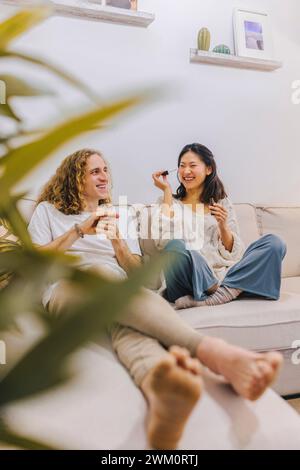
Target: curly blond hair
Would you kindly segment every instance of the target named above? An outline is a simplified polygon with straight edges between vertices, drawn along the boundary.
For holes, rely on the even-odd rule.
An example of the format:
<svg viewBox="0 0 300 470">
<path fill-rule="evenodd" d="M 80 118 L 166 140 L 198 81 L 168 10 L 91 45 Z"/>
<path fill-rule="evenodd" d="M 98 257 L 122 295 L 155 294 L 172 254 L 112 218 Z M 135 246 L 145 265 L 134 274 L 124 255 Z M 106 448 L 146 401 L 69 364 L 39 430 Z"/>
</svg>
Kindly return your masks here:
<svg viewBox="0 0 300 470">
<path fill-rule="evenodd" d="M 54 205 L 56 209 L 67 215 L 74 214 L 79 214 L 84 210 L 85 206 L 84 196 L 83 195 L 85 183 L 85 177 L 88 158 L 93 155 L 98 155 L 107 163 L 99 151 L 91 149 L 81 149 L 66 157 L 56 171 L 56 172 L 45 185 L 38 199 L 37 204 L 46 201 Z M 99 200 L 99 204 L 111 203 L 111 195 L 106 200 Z"/>
</svg>

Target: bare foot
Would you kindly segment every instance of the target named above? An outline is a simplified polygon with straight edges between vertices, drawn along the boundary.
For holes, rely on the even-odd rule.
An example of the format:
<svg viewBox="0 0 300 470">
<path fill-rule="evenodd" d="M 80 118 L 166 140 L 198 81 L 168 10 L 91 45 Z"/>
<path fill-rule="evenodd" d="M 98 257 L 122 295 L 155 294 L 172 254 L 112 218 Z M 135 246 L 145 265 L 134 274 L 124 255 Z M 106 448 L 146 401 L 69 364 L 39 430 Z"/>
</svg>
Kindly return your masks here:
<svg viewBox="0 0 300 470">
<path fill-rule="evenodd" d="M 219 286 L 219 282 L 216 283 L 216 284 L 211 287 L 211 288 L 206 290 L 206 292 L 208 295 L 212 295 L 215 291 L 216 292 Z"/>
<path fill-rule="evenodd" d="M 175 345 L 166 356 L 148 373 L 143 382 L 141 387 L 149 403 L 149 412 L 147 429 L 148 437 L 151 446 L 156 449 L 169 450 L 176 449 L 178 443 L 181 437 L 188 419 L 195 405 L 200 398 L 203 386 L 201 375 L 201 365 L 197 359 L 192 359 L 188 351 Z"/>
<path fill-rule="evenodd" d="M 184 296 L 179 298 L 175 301 L 175 305 L 174 309 L 177 310 L 185 309 L 194 307 L 199 306 L 201 306 L 199 301 L 195 301 L 193 297 L 188 295 L 189 296 Z M 205 305 L 204 303 L 203 301 L 203 305 Z"/>
<path fill-rule="evenodd" d="M 277 352 L 260 353 L 255 353 L 239 347 L 231 345 L 220 339 L 209 337 L 204 337 L 197 350 L 197 355 L 200 361 L 214 372 L 224 376 L 229 382 L 237 393 L 243 397 L 252 401 L 257 400 L 276 379 L 283 361 L 282 355 Z"/>
</svg>

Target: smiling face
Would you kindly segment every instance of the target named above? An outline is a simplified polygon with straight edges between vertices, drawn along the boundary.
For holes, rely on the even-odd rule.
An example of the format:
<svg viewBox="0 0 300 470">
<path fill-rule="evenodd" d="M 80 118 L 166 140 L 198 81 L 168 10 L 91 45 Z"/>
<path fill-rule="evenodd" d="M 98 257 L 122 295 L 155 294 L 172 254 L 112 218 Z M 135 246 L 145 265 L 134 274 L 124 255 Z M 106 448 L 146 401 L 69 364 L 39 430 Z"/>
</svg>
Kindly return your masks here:
<svg viewBox="0 0 300 470">
<path fill-rule="evenodd" d="M 197 154 L 191 151 L 189 151 L 182 156 L 178 170 L 178 176 L 181 183 L 185 188 L 187 192 L 191 190 L 199 189 L 202 187 L 206 177 L 212 173 L 212 168 L 207 166 L 206 165 Z"/>
<path fill-rule="evenodd" d="M 109 198 L 110 177 L 109 172 L 107 165 L 101 156 L 97 154 L 93 154 L 88 158 L 87 163 L 85 177 L 84 193 L 84 197 L 89 200 L 104 200 Z"/>
</svg>

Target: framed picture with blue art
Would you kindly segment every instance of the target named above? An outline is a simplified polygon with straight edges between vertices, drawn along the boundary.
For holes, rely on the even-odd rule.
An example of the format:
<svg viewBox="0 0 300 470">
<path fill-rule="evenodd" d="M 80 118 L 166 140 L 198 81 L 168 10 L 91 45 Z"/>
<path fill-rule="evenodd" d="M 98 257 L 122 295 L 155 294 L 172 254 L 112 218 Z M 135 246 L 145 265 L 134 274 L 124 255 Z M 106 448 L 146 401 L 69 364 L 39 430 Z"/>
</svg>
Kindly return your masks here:
<svg viewBox="0 0 300 470">
<path fill-rule="evenodd" d="M 237 56 L 258 58 L 265 59 L 273 59 L 274 53 L 271 27 L 269 14 L 265 12 L 261 12 L 248 10 L 237 8 L 234 12 L 234 31 L 235 51 Z"/>
</svg>

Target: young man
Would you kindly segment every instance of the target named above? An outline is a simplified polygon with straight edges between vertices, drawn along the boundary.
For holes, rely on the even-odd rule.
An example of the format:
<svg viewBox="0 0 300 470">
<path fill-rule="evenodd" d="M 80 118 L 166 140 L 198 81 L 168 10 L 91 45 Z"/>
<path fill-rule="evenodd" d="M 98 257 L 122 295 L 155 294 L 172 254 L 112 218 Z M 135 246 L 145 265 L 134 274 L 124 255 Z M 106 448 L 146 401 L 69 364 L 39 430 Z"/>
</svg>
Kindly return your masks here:
<svg viewBox="0 0 300 470">
<path fill-rule="evenodd" d="M 279 353 L 256 354 L 228 344 L 220 339 L 203 337 L 185 323 L 162 297 L 146 289 L 142 289 L 127 308 L 119 323 L 112 328 L 111 333 L 113 346 L 123 364 L 127 367 L 135 382 L 142 390 L 149 404 L 147 431 L 151 446 L 158 449 L 175 449 L 189 416 L 202 393 L 201 363 L 216 373 L 224 376 L 238 394 L 250 400 L 256 400 L 275 379 L 283 359 Z M 111 178 L 108 167 L 101 153 L 87 148 L 74 153 L 65 159 L 45 187 L 40 197 L 29 226 L 32 241 L 42 249 L 56 249 L 79 256 L 79 267 L 97 269 L 108 277 L 125 278 L 128 272 L 141 264 L 141 254 L 138 242 L 135 237 L 124 240 L 119 230 L 115 213 L 105 205 L 111 202 L 110 194 Z M 51 312 L 59 312 L 64 305 L 76 301 L 76 294 L 63 280 L 46 290 L 43 302 Z"/>
</svg>

